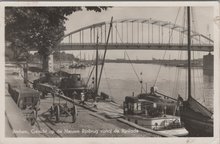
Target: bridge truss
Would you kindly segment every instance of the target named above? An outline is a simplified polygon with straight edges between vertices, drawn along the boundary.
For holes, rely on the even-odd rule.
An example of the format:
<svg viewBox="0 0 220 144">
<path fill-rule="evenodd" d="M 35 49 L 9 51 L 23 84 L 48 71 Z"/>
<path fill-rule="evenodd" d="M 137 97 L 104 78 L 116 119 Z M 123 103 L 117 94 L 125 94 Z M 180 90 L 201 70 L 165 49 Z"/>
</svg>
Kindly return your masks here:
<svg viewBox="0 0 220 144">
<path fill-rule="evenodd" d="M 125 49 L 129 49 L 142 50 L 146 49 L 153 50 L 187 50 L 187 41 L 186 37 L 187 33 L 187 28 L 178 25 L 173 23 L 159 20 L 155 20 L 151 18 L 147 19 L 126 19 L 114 20 L 113 25 L 110 36 L 109 45 L 108 49 L 118 50 Z M 101 22 L 99 23 L 93 24 L 79 29 L 69 33 L 64 36 L 63 40 L 60 44 L 60 48 L 63 50 L 90 50 L 95 49 L 97 40 L 97 34 L 99 38 L 99 48 L 104 50 L 104 45 L 106 41 L 107 37 L 107 33 L 111 22 Z M 195 31 L 191 31 L 192 43 L 192 50 L 197 51 L 209 51 L 207 52 L 213 51 L 213 41 L 209 37 L 199 33 Z"/>
</svg>

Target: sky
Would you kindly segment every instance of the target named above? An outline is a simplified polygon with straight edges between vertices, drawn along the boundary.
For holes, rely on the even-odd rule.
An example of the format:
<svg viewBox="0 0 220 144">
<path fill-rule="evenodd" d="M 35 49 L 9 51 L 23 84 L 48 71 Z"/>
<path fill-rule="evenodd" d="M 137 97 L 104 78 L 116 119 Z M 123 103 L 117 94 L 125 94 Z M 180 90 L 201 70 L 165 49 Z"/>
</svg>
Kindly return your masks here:
<svg viewBox="0 0 220 144">
<path fill-rule="evenodd" d="M 177 24 L 182 26 L 183 20 L 184 7 L 129 7 L 125 6 L 123 7 L 119 7 L 112 7 L 105 11 L 100 12 L 100 13 L 92 11 L 86 11 L 85 9 L 82 11 L 76 12 L 68 16 L 68 21 L 65 22 L 66 29 L 65 33 L 68 33 L 83 27 L 93 24 L 104 21 L 110 21 L 111 17 L 115 20 L 119 19 L 134 18 L 150 18 L 158 20 L 167 21 L 174 23 L 177 16 L 176 25 Z M 213 37 L 213 7 L 193 7 L 192 11 L 194 23 L 193 26 L 196 31 L 207 36 L 209 33 L 212 39 Z M 164 55 L 164 50 L 160 51 L 144 50 L 127 50 L 128 55 L 132 59 L 149 59 L 156 58 L 161 59 Z M 107 58 L 113 59 L 118 58 L 124 58 L 124 50 L 117 51 L 109 50 L 107 53 Z M 165 57 L 167 59 L 178 59 L 180 52 L 176 51 L 167 51 Z M 81 55 L 91 58 L 94 52 L 95 51 L 81 51 Z M 196 57 L 202 57 L 205 53 L 197 52 Z M 79 56 L 79 51 L 72 51 L 73 54 Z M 177 15 L 178 11 L 179 11 L 178 18 Z"/>
</svg>

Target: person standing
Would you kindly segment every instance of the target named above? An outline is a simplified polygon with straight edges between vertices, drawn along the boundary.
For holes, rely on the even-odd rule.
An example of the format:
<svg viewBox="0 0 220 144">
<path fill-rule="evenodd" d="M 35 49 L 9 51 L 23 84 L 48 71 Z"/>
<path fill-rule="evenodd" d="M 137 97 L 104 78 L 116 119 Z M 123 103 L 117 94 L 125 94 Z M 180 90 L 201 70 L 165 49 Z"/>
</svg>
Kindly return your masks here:
<svg viewBox="0 0 220 144">
<path fill-rule="evenodd" d="M 93 107 L 97 109 L 98 109 L 97 105 L 97 101 L 96 98 L 93 104 Z"/>
<path fill-rule="evenodd" d="M 81 100 L 79 104 L 80 104 L 84 105 L 85 103 L 85 96 L 84 92 L 81 92 Z"/>
<path fill-rule="evenodd" d="M 77 92 L 75 90 L 72 95 L 72 96 L 73 102 L 77 96 Z"/>
</svg>

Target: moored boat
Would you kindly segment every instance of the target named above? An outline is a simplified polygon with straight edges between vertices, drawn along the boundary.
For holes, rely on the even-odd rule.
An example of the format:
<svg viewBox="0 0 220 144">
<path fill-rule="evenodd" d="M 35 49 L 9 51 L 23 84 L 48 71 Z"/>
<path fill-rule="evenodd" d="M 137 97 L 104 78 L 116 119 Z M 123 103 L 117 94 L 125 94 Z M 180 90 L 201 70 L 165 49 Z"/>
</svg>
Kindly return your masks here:
<svg viewBox="0 0 220 144">
<path fill-rule="evenodd" d="M 192 136 L 197 136 L 208 137 L 213 136 L 213 114 L 209 110 L 194 99 L 195 98 L 190 97 L 185 101 L 183 101 L 180 110 L 180 114 L 181 120 L 184 124 L 185 128 L 189 131 L 189 135 Z M 181 97 L 180 100 L 181 101 L 182 101 Z"/>
<path fill-rule="evenodd" d="M 191 42 L 190 19 L 190 7 L 187 7 L 187 13 L 188 33 L 188 99 L 184 101 L 182 97 L 181 99 L 180 95 L 178 99 L 180 106 L 180 112 L 181 122 L 182 120 L 184 124 L 186 129 L 189 131 L 189 135 L 192 136 L 198 136 L 209 137 L 213 136 L 213 113 L 210 111 L 204 106 L 194 99 L 191 94 Z"/>
<path fill-rule="evenodd" d="M 178 115 L 177 104 L 177 100 L 166 98 L 162 96 L 155 93 L 154 94 L 150 93 L 149 94 L 145 93 L 146 94 L 140 94 L 137 96 L 129 96 L 125 97 L 125 100 L 123 104 L 124 113 L 124 117 L 125 119 L 143 127 L 147 128 L 164 133 L 169 133 L 170 135 L 179 136 L 185 136 L 189 133 L 188 132 L 183 126 Z"/>
<path fill-rule="evenodd" d="M 86 64 L 82 63 L 76 63 L 69 66 L 69 68 L 70 68 L 74 69 L 72 68 L 77 69 L 82 69 L 86 68 Z"/>
<path fill-rule="evenodd" d="M 54 88 L 52 87 L 56 87 L 62 90 L 65 95 L 69 97 L 73 97 L 72 96 L 75 91 L 78 95 L 83 91 L 86 91 L 87 89 L 85 84 L 84 83 L 83 79 L 82 79 L 80 74 L 71 74 L 64 71 L 59 71 L 57 72 L 44 74 L 46 75 L 36 80 L 34 80 L 33 85 L 34 88 L 40 90 L 38 91 L 42 91 L 44 94 L 44 95 L 48 93 Z"/>
</svg>

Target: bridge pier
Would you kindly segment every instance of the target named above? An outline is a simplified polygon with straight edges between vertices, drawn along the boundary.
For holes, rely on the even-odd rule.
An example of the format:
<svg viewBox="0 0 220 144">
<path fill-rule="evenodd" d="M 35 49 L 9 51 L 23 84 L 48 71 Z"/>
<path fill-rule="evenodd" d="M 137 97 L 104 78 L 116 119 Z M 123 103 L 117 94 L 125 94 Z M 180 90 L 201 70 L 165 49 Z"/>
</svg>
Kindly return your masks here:
<svg viewBox="0 0 220 144">
<path fill-rule="evenodd" d="M 208 55 L 204 55 L 203 58 L 203 74 L 208 75 L 213 75 L 214 73 L 214 57 L 209 51 L 209 54 Z"/>
<path fill-rule="evenodd" d="M 49 73 L 50 72 L 54 72 L 54 65 L 53 54 L 51 54 L 49 55 L 48 68 Z"/>
</svg>

